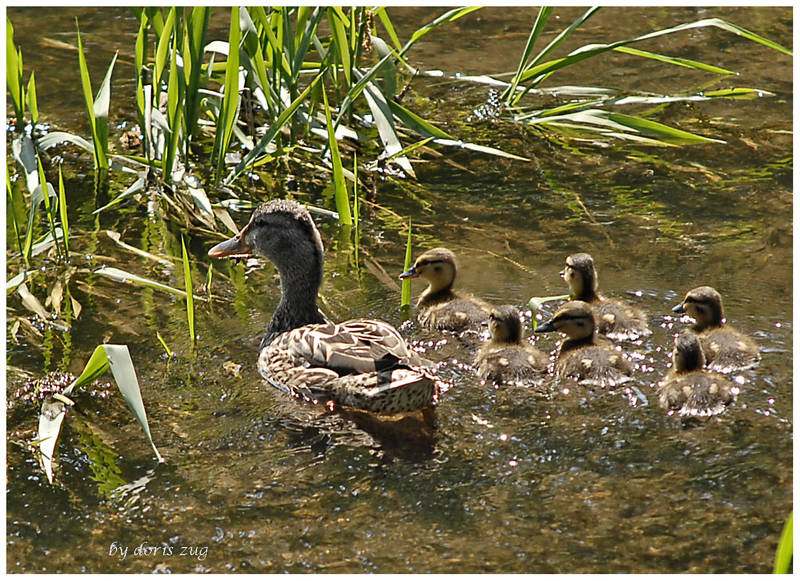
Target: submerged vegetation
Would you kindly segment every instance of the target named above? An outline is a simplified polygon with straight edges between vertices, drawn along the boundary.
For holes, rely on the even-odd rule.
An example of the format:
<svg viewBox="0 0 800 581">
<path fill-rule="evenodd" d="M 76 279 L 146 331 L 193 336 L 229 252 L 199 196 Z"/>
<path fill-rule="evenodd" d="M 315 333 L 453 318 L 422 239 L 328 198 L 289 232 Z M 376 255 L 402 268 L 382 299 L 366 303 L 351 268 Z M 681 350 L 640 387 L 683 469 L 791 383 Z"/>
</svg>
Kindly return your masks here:
<svg viewBox="0 0 800 581">
<path fill-rule="evenodd" d="M 413 32 L 405 43 L 398 37 L 387 8 L 343 7 L 250 7 L 215 8 L 231 12 L 227 40 L 209 39 L 210 8 L 134 8 L 139 25 L 133 52 L 136 70 L 135 95 L 112 96 L 135 102 L 138 127 L 130 131 L 137 153 L 119 151 L 109 139 L 111 89 L 117 55 L 108 55 L 106 73 L 99 85 L 90 80 L 81 35 L 76 22 L 77 72 L 91 132 L 90 137 L 41 127 L 34 72 L 26 76 L 11 21 L 7 20 L 7 88 L 16 121 L 9 148 L 17 167 L 7 162 L 8 266 L 7 294 L 18 294 L 7 314 L 10 341 L 21 335 L 40 345 L 44 331 L 66 332 L 86 308 L 70 292 L 78 285 L 90 295 L 99 277 L 134 286 L 141 292 L 166 292 L 185 300 L 185 322 L 193 352 L 198 339 L 194 318 L 200 302 L 211 303 L 211 268 L 206 269 L 203 288 L 192 282 L 191 236 L 218 237 L 238 230 L 230 211 L 259 203 L 247 190 L 271 190 L 273 168 L 298 167 L 320 179 L 340 225 L 339 249 L 351 248 L 354 268 L 359 266 L 359 216 L 364 207 L 381 203 L 370 191 L 375 180 L 414 181 L 414 162 L 462 148 L 504 160 L 529 161 L 520 153 L 461 139 L 416 112 L 405 97 L 413 80 L 442 79 L 441 72 L 416 70 L 407 55 L 422 38 L 478 10 L 474 7 L 449 10 Z M 624 140 L 655 147 L 721 142 L 718 138 L 670 126 L 654 120 L 669 104 L 714 99 L 770 96 L 768 90 L 746 87 L 665 95 L 624 93 L 605 87 L 552 84 L 559 73 L 576 64 L 613 51 L 715 75 L 735 74 L 719 66 L 633 48 L 634 44 L 703 27 L 714 27 L 790 55 L 788 50 L 749 31 L 718 19 L 705 19 L 602 44 L 585 44 L 559 57 L 558 49 L 579 39 L 582 29 L 598 9 L 593 7 L 560 31 L 550 30 L 553 8 L 540 8 L 515 72 L 446 79 L 449 83 L 482 84 L 502 92 L 490 116 L 519 130 L 559 136 L 561 143 Z M 52 459 L 61 424 L 73 393 L 109 368 L 157 457 L 127 346 L 99 344 L 81 376 L 54 397 L 42 402 L 39 433 L 33 441 L 49 481 L 53 481 Z M 69 225 L 67 211 L 71 193 L 66 191 L 58 154 L 65 144 L 75 145 L 92 157 L 97 191 L 115 183 L 110 202 L 94 206 L 95 230 L 87 233 Z M 149 217 L 167 232 L 159 252 L 151 253 L 121 240 L 119 233 L 101 229 L 98 214 L 129 203 L 146 204 Z M 142 275 L 117 268 L 97 251 L 97 237 L 107 238 L 171 275 L 180 269 L 185 290 L 157 280 L 159 274 Z M 405 269 L 411 265 L 412 219 L 394 214 L 391 218 L 399 239 L 406 235 Z M 146 339 L 174 355 L 159 331 Z M 401 305 L 411 304 L 410 280 L 402 282 Z M 533 310 L 562 296 L 529 299 Z"/>
</svg>

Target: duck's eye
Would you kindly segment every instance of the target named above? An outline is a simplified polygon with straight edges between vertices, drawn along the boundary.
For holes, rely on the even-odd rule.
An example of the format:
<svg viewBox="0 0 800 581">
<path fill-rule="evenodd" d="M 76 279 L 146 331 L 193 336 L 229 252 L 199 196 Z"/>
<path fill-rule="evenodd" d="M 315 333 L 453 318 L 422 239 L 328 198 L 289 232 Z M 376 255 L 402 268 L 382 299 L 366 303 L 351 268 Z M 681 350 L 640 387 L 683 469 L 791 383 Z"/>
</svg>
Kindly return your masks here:
<svg viewBox="0 0 800 581">
<path fill-rule="evenodd" d="M 443 268 L 439 265 L 436 265 L 434 268 L 435 271 L 440 272 L 442 269 Z"/>
</svg>

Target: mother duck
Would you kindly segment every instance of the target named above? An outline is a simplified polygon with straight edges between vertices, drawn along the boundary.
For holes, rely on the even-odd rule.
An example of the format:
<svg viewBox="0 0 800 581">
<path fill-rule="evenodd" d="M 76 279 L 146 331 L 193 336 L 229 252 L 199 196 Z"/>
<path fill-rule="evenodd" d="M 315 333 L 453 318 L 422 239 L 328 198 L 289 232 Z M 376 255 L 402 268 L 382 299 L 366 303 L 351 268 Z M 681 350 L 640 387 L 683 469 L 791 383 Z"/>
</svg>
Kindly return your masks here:
<svg viewBox="0 0 800 581">
<path fill-rule="evenodd" d="M 269 259 L 279 271 L 281 284 L 281 299 L 268 325 L 260 347 L 258 370 L 269 383 L 285 392 L 316 402 L 333 403 L 368 411 L 387 414 L 410 412 L 430 406 L 438 397 L 437 377 L 431 370 L 433 365 L 412 351 L 394 327 L 382 320 L 358 319 L 336 324 L 328 321 L 317 308 L 317 297 L 323 274 L 324 249 L 319 233 L 308 211 L 299 203 L 289 200 L 274 200 L 263 204 L 254 211 L 249 222 L 236 236 L 211 248 L 208 253 L 211 258 L 259 256 Z"/>
</svg>

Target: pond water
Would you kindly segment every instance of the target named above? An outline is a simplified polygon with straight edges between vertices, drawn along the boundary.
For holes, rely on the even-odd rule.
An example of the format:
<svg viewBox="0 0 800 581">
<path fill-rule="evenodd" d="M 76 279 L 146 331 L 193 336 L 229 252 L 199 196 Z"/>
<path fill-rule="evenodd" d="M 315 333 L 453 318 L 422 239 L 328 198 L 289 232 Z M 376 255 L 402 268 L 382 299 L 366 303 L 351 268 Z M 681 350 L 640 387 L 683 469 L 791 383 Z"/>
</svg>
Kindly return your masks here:
<svg viewBox="0 0 800 581">
<path fill-rule="evenodd" d="M 776 95 L 759 99 L 699 102 L 666 107 L 656 118 L 726 142 L 680 148 L 654 148 L 617 142 L 607 146 L 540 135 L 509 123 L 468 119 L 489 97 L 487 87 L 415 78 L 410 96 L 413 106 L 457 135 L 531 158 L 527 164 L 458 150 L 416 165 L 418 181 L 372 180 L 357 248 L 331 219 L 316 217 L 326 248 L 323 308 L 335 320 L 366 316 L 388 319 L 441 366 L 447 384 L 431 431 L 386 432 L 364 418 L 320 409 L 288 398 L 261 382 L 255 366 L 259 337 L 280 296 L 273 266 L 214 262 L 213 302 L 197 304 L 197 351 L 188 346 L 184 303 L 172 295 L 114 282 L 96 275 L 77 277 L 69 286 L 83 310 L 68 332 L 40 326 L 40 335 L 7 337 L 7 571 L 12 572 L 230 572 L 435 573 L 770 572 L 782 524 L 792 508 L 793 389 L 792 244 L 792 59 L 720 31 L 701 29 L 644 48 L 726 66 L 742 74 L 721 84 L 765 88 Z M 565 293 L 559 274 L 566 255 L 582 250 L 594 255 L 603 292 L 646 308 L 653 336 L 625 348 L 636 354 L 635 389 L 605 393 L 574 386 L 546 400 L 521 388 L 482 386 L 469 366 L 478 343 L 423 331 L 398 308 L 407 219 L 412 218 L 415 252 L 442 244 L 459 256 L 458 286 L 495 303 L 523 306 L 530 297 Z M 27 71 L 36 70 L 40 110 L 52 126 L 86 135 L 75 53 L 57 42 L 74 43 L 74 17 L 79 15 L 94 79 L 100 78 L 115 49 L 121 50 L 112 99 L 113 138 L 134 121 L 132 49 L 138 23 L 125 9 L 68 9 L 47 12 L 8 8 Z M 674 333 L 685 326 L 669 312 L 689 288 L 709 283 L 724 295 L 727 319 L 759 342 L 763 362 L 746 374 L 739 399 L 718 419 L 689 424 L 660 410 L 653 386 L 666 372 Z M 113 180 L 96 194 L 90 157 L 72 153 L 63 154 L 77 268 L 108 264 L 182 288 L 182 273 L 117 247 L 104 230 L 117 231 L 128 244 L 161 256 L 180 257 L 180 225 L 149 217 L 144 203 L 90 215 L 128 186 Z M 167 461 L 159 465 L 112 383 L 78 395 L 79 409 L 66 420 L 59 445 L 56 483 L 50 486 L 25 444 L 35 438 L 39 405 L 19 395 L 29 379 L 50 372 L 80 372 L 95 346 L 104 342 L 128 344 L 136 365 L 154 440 Z M 534 8 L 484 9 L 432 33 L 408 54 L 417 67 L 467 75 L 514 70 L 536 13 Z M 603 42 L 716 15 L 792 48 L 792 8 L 779 8 L 607 8 L 590 21 L 581 42 Z M 710 76 L 618 55 L 572 70 L 558 81 L 652 91 L 703 90 Z M 196 288 L 203 284 L 210 262 L 205 253 L 218 239 L 194 234 L 187 238 Z M 399 7 L 390 10 L 402 39 L 443 10 Z M 307 176 L 300 176 L 297 199 L 332 209 L 333 201 Z M 275 183 L 240 193 L 255 200 L 288 192 L 290 183 L 276 169 Z M 8 296 L 9 316 L 29 316 L 16 293 Z M 227 10 L 217 9 L 216 38 L 225 38 Z M 555 10 L 565 26 L 581 12 L 574 7 Z M 536 346 L 551 351 L 558 337 L 536 335 Z M 167 361 L 157 331 L 178 356 Z M 233 214 L 239 226 L 249 219 L 245 211 Z M 553 314 L 553 302 L 538 317 Z"/>
</svg>

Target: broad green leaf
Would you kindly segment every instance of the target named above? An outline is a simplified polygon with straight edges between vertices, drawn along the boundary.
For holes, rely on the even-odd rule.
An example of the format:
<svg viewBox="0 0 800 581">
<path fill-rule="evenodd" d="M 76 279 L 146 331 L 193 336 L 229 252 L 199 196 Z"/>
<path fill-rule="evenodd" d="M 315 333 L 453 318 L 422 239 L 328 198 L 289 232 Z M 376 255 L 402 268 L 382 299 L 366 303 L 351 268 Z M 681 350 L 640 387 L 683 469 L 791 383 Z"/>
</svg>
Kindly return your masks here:
<svg viewBox="0 0 800 581">
<path fill-rule="evenodd" d="M 12 141 L 12 152 L 14 157 L 24 170 L 26 178 L 26 187 L 32 195 L 39 185 L 38 162 L 33 142 L 28 134 L 24 134 Z"/>
<path fill-rule="evenodd" d="M 118 345 L 106 344 L 102 346 L 105 350 L 110 368 L 119 389 L 129 408 L 145 433 L 159 462 L 165 462 L 155 446 L 151 434 L 135 370 L 127 345 Z"/>
<path fill-rule="evenodd" d="M 98 137 L 100 141 L 100 145 L 103 149 L 105 155 L 107 155 L 108 149 L 108 120 L 111 92 L 111 80 L 115 63 L 119 52 L 116 52 L 108 68 L 105 76 L 95 97 L 94 108 L 94 113 Z"/>
<path fill-rule="evenodd" d="M 387 100 L 380 91 L 377 86 L 372 83 L 368 83 L 365 87 L 364 94 L 376 124 L 380 138 L 384 146 L 386 157 L 394 157 L 394 161 L 410 176 L 415 177 L 415 174 L 409 160 L 403 156 L 398 155 L 403 148 L 401 144 L 394 124 L 392 112 L 388 105 Z"/>
<path fill-rule="evenodd" d="M 384 94 L 390 97 L 390 104 L 395 101 L 391 97 L 393 97 L 397 94 L 397 70 L 393 60 L 389 59 L 385 63 L 382 70 L 383 74 L 383 84 Z M 387 55 L 391 55 L 391 51 L 384 41 L 378 37 L 372 35 L 371 41 L 381 59 Z"/>
<path fill-rule="evenodd" d="M 153 85 L 156 89 L 156 96 L 159 96 L 163 73 L 165 69 L 169 48 L 176 16 L 176 8 L 172 7 L 169 12 L 162 31 L 159 33 L 159 41 L 156 50 L 155 57 L 153 81 Z"/>
<path fill-rule="evenodd" d="M 45 150 L 64 142 L 72 143 L 90 153 L 93 153 L 94 147 L 91 142 L 88 141 L 82 137 L 69 133 L 58 131 L 52 131 L 37 140 L 37 145 L 40 149 Z"/>
<path fill-rule="evenodd" d="M 381 21 L 394 46 L 397 51 L 401 51 L 402 46 L 397 35 L 387 12 L 386 7 L 380 7 L 374 11 L 374 15 L 377 15 Z"/>
</svg>

